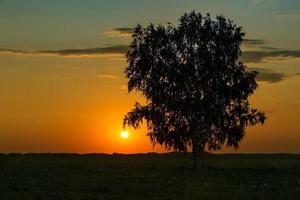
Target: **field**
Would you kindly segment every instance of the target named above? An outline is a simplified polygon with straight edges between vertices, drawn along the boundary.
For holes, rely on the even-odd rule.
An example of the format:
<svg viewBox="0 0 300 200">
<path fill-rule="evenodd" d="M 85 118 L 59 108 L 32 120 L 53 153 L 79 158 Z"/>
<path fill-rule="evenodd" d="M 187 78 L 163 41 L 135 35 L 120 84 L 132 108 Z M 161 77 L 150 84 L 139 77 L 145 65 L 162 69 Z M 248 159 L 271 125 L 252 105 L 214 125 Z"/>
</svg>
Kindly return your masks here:
<svg viewBox="0 0 300 200">
<path fill-rule="evenodd" d="M 171 154 L 108 155 L 100 154 L 81 155 L 73 154 L 12 154 L 6 155 L 0 154 L 0 200 L 11 199 L 15 200 L 38 199 L 49 199 L 53 200 L 60 199 L 128 199 L 132 200 L 137 199 L 239 199 L 297 199 L 300 195 L 300 155 L 280 154 L 255 154 L 207 155 L 206 168 L 195 170 L 191 168 L 192 162 L 191 155 L 187 155 L 171 153 Z"/>
</svg>

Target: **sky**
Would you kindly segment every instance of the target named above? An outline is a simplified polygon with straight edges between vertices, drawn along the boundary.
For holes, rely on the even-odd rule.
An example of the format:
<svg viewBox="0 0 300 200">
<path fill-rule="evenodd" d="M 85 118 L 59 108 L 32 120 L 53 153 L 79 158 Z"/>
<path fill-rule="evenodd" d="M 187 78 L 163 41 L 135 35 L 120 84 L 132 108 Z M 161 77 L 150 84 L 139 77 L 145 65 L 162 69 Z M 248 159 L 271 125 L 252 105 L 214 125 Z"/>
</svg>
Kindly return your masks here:
<svg viewBox="0 0 300 200">
<path fill-rule="evenodd" d="M 0 152 L 33 152 L 124 153 L 160 152 L 164 151 L 160 146 L 153 147 L 148 138 L 144 126 L 137 130 L 128 129 L 129 136 L 126 140 L 120 137 L 123 117 L 133 106 L 136 101 L 144 102 L 143 98 L 136 93 L 128 94 L 126 86 L 127 81 L 124 76 L 123 71 L 127 64 L 124 55 L 131 40 L 130 32 L 137 22 L 145 26 L 150 23 L 163 24 L 170 22 L 176 25 L 178 18 L 186 12 L 194 10 L 204 14 L 209 13 L 213 16 L 222 15 L 233 20 L 246 32 L 245 40 L 242 46 L 243 53 L 241 58 L 247 66 L 260 72 L 258 79 L 259 87 L 250 100 L 251 105 L 265 112 L 268 118 L 264 125 L 247 128 L 245 137 L 238 151 L 226 148 L 218 152 L 261 153 L 273 153 L 277 152 L 300 153 L 300 130 L 299 126 L 300 104 L 300 0 L 184 0 L 84 0 L 0 0 Z"/>
</svg>

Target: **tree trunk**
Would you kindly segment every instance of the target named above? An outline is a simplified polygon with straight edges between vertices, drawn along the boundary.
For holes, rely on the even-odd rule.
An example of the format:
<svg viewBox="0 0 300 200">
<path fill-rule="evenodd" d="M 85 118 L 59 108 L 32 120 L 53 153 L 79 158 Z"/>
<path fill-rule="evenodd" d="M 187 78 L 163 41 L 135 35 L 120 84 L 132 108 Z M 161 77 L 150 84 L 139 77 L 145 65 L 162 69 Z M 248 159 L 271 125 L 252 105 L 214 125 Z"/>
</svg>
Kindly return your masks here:
<svg viewBox="0 0 300 200">
<path fill-rule="evenodd" d="M 194 168 L 198 168 L 199 166 L 199 160 L 201 160 L 201 168 L 204 168 L 205 166 L 205 144 L 199 144 L 199 142 L 197 142 L 194 138 L 192 141 L 192 148 L 193 160 L 193 164 Z"/>
<path fill-rule="evenodd" d="M 193 161 L 193 165 L 195 169 L 199 167 L 199 150 L 198 146 L 199 146 L 195 140 L 194 138 L 192 141 L 192 147 Z"/>
<path fill-rule="evenodd" d="M 201 158 L 201 168 L 203 169 L 205 166 L 205 144 L 202 144 L 201 147 L 200 151 L 202 152 L 200 154 Z"/>
</svg>

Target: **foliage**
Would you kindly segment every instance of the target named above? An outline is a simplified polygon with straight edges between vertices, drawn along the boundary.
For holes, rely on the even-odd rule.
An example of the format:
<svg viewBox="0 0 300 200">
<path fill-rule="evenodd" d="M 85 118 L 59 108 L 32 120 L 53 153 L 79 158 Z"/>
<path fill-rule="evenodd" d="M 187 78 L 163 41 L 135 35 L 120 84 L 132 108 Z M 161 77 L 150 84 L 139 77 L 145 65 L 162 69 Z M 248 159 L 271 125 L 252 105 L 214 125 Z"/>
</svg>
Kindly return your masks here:
<svg viewBox="0 0 300 200">
<path fill-rule="evenodd" d="M 210 150 L 218 150 L 225 144 L 238 148 L 239 144 L 245 133 L 245 126 L 265 122 L 265 114 L 249 106 L 248 98 L 258 86 L 255 79 L 258 72 L 246 70 L 246 66 L 237 60 L 241 53 L 240 47 L 244 34 L 241 27 L 237 27 L 232 21 L 220 16 L 214 20 L 208 15 L 204 17 L 199 13 L 192 12 L 181 17 L 178 26 L 167 25 L 167 27 L 160 25 L 156 27 L 152 24 L 145 28 L 139 25 L 134 29 L 133 38 L 127 57 L 128 63 L 125 73 L 128 80 L 128 92 L 139 91 L 147 99 L 147 105 L 136 103 L 134 109 L 125 116 L 123 123 L 137 129 L 144 119 L 147 124 L 147 133 L 153 144 L 157 143 L 163 145 L 168 149 L 173 149 L 177 151 L 187 151 L 188 146 L 192 146 L 196 157 L 206 147 Z"/>
</svg>

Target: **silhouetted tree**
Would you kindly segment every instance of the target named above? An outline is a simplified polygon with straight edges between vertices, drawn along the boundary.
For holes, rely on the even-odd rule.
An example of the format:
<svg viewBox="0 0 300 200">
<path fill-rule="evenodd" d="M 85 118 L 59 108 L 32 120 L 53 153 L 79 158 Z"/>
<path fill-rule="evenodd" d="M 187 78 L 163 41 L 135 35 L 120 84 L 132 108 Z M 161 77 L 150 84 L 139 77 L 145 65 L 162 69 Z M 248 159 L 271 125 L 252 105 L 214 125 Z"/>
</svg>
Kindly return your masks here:
<svg viewBox="0 0 300 200">
<path fill-rule="evenodd" d="M 204 18 L 200 13 L 192 12 L 181 17 L 178 26 L 167 25 L 167 27 L 160 25 L 156 27 L 152 24 L 145 28 L 139 25 L 134 29 L 133 38 L 127 57 L 128 65 L 125 71 L 128 82 L 128 91 L 138 90 L 147 99 L 147 105 L 136 103 L 134 109 L 124 117 L 123 126 L 129 125 L 137 129 L 144 119 L 147 124 L 147 134 L 150 138 L 153 145 L 158 144 L 177 151 L 187 151 L 190 146 L 193 152 L 194 166 L 198 166 L 199 158 L 205 150 L 219 150 L 224 144 L 238 148 L 241 140 L 244 136 L 246 126 L 265 122 L 265 114 L 249 106 L 248 98 L 257 87 L 256 78 L 257 72 L 245 70 L 246 66 L 237 60 L 241 53 L 240 47 L 244 34 L 241 27 L 236 26 L 234 22 L 218 15 L 214 21 L 208 13 Z"/>
</svg>

